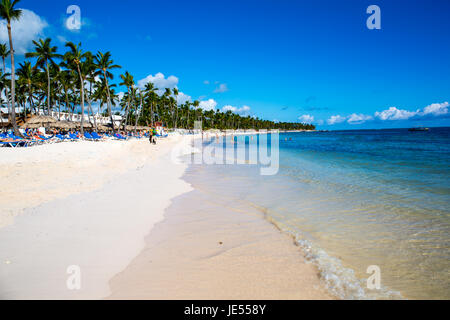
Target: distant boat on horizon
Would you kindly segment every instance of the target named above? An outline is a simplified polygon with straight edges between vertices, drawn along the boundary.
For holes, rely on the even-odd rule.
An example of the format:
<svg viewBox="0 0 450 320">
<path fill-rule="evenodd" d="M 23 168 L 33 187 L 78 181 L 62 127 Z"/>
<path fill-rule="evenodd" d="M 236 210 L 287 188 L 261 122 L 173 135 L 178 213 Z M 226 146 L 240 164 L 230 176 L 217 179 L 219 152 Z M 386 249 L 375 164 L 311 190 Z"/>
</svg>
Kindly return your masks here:
<svg viewBox="0 0 450 320">
<path fill-rule="evenodd" d="M 429 131 L 429 128 L 425 127 L 413 127 L 415 128 L 410 128 L 407 130 L 412 131 Z"/>
</svg>

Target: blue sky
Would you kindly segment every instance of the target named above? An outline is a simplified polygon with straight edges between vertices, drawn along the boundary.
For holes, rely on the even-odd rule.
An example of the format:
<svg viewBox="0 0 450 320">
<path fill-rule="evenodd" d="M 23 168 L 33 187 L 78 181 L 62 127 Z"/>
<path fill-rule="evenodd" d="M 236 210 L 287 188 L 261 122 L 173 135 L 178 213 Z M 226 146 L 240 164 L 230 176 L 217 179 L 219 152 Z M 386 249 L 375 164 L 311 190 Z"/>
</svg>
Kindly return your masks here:
<svg viewBox="0 0 450 320">
<path fill-rule="evenodd" d="M 343 0 L 291 1 L 285 0 L 195 1 L 149 1 L 21 0 L 19 7 L 30 10 L 41 20 L 29 27 L 28 35 L 39 37 L 50 36 L 58 47 L 63 51 L 65 40 L 82 43 L 84 49 L 94 51 L 111 51 L 114 60 L 123 67 L 116 75 L 126 70 L 133 74 L 136 81 L 146 79 L 170 86 L 177 86 L 185 95 L 202 100 L 204 107 L 227 108 L 271 120 L 288 121 L 313 121 L 321 129 L 407 127 L 416 125 L 435 126 L 446 126 L 450 125 L 450 4 L 448 0 L 415 1 Z M 64 25 L 67 6 L 77 4 L 81 8 L 82 26 L 79 32 L 69 31 Z M 368 30 L 366 8 L 374 3 L 381 8 L 381 30 Z M 22 48 L 27 49 L 27 39 L 23 39 Z"/>
</svg>

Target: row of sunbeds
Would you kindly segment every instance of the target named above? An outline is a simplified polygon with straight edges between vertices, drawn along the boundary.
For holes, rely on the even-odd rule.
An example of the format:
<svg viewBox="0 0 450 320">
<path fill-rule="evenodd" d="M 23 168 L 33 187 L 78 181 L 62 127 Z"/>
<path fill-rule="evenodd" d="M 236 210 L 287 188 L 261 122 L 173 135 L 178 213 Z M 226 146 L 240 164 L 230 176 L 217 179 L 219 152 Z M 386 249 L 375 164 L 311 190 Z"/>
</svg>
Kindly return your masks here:
<svg viewBox="0 0 450 320">
<path fill-rule="evenodd" d="M 72 133 L 64 134 L 56 134 L 49 136 L 45 136 L 40 134 L 30 135 L 26 133 L 24 134 L 24 138 L 16 136 L 12 133 L 0 133 L 0 147 L 26 147 L 48 143 L 56 143 L 66 141 L 77 141 L 81 140 L 94 141 L 100 141 L 108 139 L 122 140 L 126 140 L 130 138 L 144 138 L 140 135 L 131 135 L 125 136 L 118 133 L 114 135 L 105 134 L 101 135 L 96 132 L 84 132 L 83 138 L 78 134 Z"/>
</svg>

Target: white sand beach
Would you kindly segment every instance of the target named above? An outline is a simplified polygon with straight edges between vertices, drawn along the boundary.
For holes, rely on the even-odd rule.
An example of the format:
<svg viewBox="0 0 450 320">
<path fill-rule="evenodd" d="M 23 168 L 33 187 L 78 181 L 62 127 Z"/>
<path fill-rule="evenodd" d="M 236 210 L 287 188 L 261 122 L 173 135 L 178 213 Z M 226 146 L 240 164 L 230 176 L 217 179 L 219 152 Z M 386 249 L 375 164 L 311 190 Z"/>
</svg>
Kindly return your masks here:
<svg viewBox="0 0 450 320">
<path fill-rule="evenodd" d="M 0 149 L 2 166 L 1 183 L 5 186 L 0 193 L 1 212 L 0 245 L 0 299 L 276 299 L 329 299 L 314 266 L 306 263 L 300 250 L 291 239 L 259 216 L 222 210 L 209 206 L 207 200 L 182 179 L 186 165 L 172 161 L 171 149 L 182 141 L 180 137 L 173 136 L 159 141 L 156 146 L 149 144 L 147 140 L 95 142 L 63 143 L 20 149 Z M 81 289 L 68 290 L 68 266 L 77 266 L 81 272 Z"/>
<path fill-rule="evenodd" d="M 18 150 L 2 148 L 2 165 L 10 167 L 2 176 L 2 184 L 6 186 L 1 192 L 2 214 L 4 227 L 0 229 L 0 299 L 84 299 L 101 298 L 109 295 L 108 280 L 125 268 L 130 260 L 142 250 L 145 236 L 156 222 L 162 219 L 164 210 L 172 197 L 190 190 L 190 186 L 179 179 L 184 170 L 184 166 L 170 162 L 170 150 L 179 138 L 173 137 L 158 142 L 156 146 L 150 145 L 147 140 L 123 142 L 114 141 L 98 142 L 62 143 Z M 81 271 L 81 290 L 68 290 L 66 284 L 69 275 L 65 272 L 70 265 L 79 266 Z"/>
</svg>

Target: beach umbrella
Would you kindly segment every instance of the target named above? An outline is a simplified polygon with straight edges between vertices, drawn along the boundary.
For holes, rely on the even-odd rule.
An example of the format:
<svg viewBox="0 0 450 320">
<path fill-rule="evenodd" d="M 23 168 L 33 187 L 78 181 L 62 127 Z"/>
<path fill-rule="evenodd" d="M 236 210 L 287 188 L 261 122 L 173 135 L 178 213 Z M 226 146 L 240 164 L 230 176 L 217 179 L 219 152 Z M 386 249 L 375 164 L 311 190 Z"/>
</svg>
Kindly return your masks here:
<svg viewBox="0 0 450 320">
<path fill-rule="evenodd" d="M 91 128 L 93 127 L 91 123 L 85 123 L 87 122 L 83 123 L 83 128 Z M 78 128 L 80 128 L 80 123 L 77 123 L 76 126 Z"/>
<path fill-rule="evenodd" d="M 67 121 L 58 121 L 54 123 L 52 123 L 51 122 L 50 127 L 55 128 L 68 130 L 73 129 L 77 128 L 76 127 L 75 123 Z"/>
<path fill-rule="evenodd" d="M 39 123 L 26 123 L 20 127 L 23 127 L 21 128 L 28 129 L 36 129 L 41 127 L 43 126 Z"/>
<path fill-rule="evenodd" d="M 25 123 L 28 124 L 45 124 L 58 122 L 53 117 L 47 116 L 43 116 L 37 115 L 39 116 L 34 116 Z"/>
<path fill-rule="evenodd" d="M 111 128 L 107 126 L 103 125 L 98 125 L 98 129 L 102 131 L 109 131 Z"/>
</svg>

